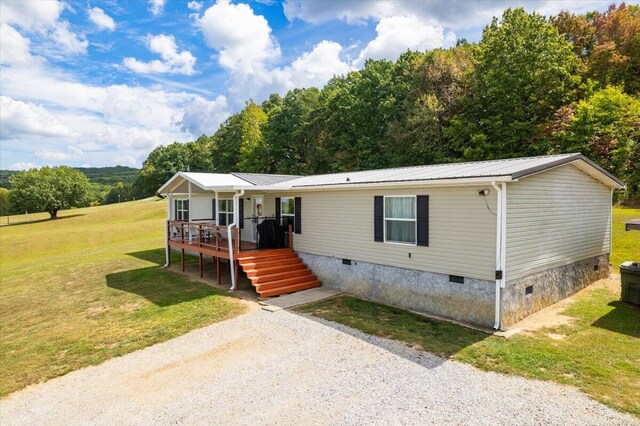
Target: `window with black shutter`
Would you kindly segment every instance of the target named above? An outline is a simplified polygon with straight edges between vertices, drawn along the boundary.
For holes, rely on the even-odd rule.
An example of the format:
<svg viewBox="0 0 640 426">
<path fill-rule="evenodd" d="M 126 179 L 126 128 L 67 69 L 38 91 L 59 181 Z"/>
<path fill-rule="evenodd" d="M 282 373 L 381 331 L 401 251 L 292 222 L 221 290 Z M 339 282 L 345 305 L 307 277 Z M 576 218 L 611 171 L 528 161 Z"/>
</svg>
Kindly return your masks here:
<svg viewBox="0 0 640 426">
<path fill-rule="evenodd" d="M 379 242 L 384 242 L 384 196 L 374 196 L 374 241 Z"/>
<path fill-rule="evenodd" d="M 417 246 L 429 246 L 429 195 L 417 195 Z"/>
</svg>

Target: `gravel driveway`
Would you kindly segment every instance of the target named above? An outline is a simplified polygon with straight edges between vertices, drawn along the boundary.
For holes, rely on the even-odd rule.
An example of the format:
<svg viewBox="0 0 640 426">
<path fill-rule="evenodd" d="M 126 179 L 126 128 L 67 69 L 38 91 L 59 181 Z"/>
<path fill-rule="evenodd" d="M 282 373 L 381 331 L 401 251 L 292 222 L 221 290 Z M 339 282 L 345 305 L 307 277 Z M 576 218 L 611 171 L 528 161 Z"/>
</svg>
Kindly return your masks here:
<svg viewBox="0 0 640 426">
<path fill-rule="evenodd" d="M 20 391 L 1 401 L 0 412 L 2 425 L 33 424 L 259 424 L 503 424 L 536 425 L 542 424 L 585 425 L 640 424 L 638 420 L 603 406 L 572 388 L 480 371 L 464 364 L 444 360 L 391 341 L 366 335 L 342 326 L 284 311 L 272 312 L 254 310 L 248 314 L 203 328 L 169 341 Z"/>
</svg>

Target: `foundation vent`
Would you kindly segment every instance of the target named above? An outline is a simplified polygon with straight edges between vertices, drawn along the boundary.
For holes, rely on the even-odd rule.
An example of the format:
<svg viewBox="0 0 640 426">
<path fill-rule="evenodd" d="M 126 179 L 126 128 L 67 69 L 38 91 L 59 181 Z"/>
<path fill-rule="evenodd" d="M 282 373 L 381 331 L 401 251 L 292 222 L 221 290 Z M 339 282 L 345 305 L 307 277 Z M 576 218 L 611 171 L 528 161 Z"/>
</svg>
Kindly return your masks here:
<svg viewBox="0 0 640 426">
<path fill-rule="evenodd" d="M 529 295 L 533 293 L 533 286 L 527 286 L 525 289 L 525 295 Z"/>
<path fill-rule="evenodd" d="M 464 284 L 464 277 L 461 276 L 449 275 L 449 281 L 452 282 L 457 283 Z"/>
<path fill-rule="evenodd" d="M 342 259 L 342 264 L 345 265 L 352 265 L 352 263 L 351 259 Z"/>
</svg>

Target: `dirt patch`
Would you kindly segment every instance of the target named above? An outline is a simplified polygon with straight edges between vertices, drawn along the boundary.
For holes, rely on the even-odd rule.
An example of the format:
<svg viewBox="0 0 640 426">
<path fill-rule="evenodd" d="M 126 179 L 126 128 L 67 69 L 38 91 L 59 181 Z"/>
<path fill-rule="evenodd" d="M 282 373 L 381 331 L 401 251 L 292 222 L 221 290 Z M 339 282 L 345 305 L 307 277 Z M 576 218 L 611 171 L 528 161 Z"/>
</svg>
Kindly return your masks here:
<svg viewBox="0 0 640 426">
<path fill-rule="evenodd" d="M 529 334 L 540 329 L 556 327 L 564 325 L 569 325 L 576 319 L 562 314 L 568 307 L 577 301 L 584 298 L 594 291 L 601 289 L 606 289 L 614 293 L 620 293 L 620 279 L 619 275 L 612 275 L 608 278 L 599 280 L 587 287 L 571 296 L 541 310 L 523 319 L 515 324 L 506 331 L 498 334 L 508 338 L 518 334 Z M 564 336 L 548 334 L 554 340 L 562 340 Z"/>
</svg>

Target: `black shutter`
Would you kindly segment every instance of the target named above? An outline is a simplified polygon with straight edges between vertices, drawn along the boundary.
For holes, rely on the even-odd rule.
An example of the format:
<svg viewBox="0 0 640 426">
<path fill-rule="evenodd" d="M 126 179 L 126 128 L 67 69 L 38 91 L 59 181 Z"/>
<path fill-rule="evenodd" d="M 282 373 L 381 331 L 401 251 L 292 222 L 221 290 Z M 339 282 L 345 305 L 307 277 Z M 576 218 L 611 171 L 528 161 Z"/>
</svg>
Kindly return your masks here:
<svg viewBox="0 0 640 426">
<path fill-rule="evenodd" d="M 178 200 L 174 200 L 174 215 L 173 213 L 174 220 L 179 220 L 178 215 Z"/>
<path fill-rule="evenodd" d="M 281 199 L 280 197 L 276 197 L 275 202 L 275 220 L 279 223 L 281 223 Z"/>
<path fill-rule="evenodd" d="M 429 246 L 429 195 L 417 195 L 417 246 Z"/>
<path fill-rule="evenodd" d="M 218 219 L 217 218 L 216 209 L 216 198 L 212 199 L 212 214 L 211 218 L 214 220 Z"/>
<path fill-rule="evenodd" d="M 301 197 L 295 197 L 294 212 L 294 233 L 297 234 L 301 234 Z"/>
<path fill-rule="evenodd" d="M 379 242 L 383 242 L 384 240 L 384 196 L 374 196 L 374 241 Z"/>
<path fill-rule="evenodd" d="M 184 218 L 184 220 L 189 221 L 190 213 L 190 209 L 189 200 L 186 200 L 182 202 L 185 203 L 186 203 L 186 218 Z"/>
<path fill-rule="evenodd" d="M 239 212 L 238 210 L 239 218 L 239 226 L 241 229 L 244 228 L 244 200 L 245 199 L 241 198 L 239 200 Z"/>
</svg>

